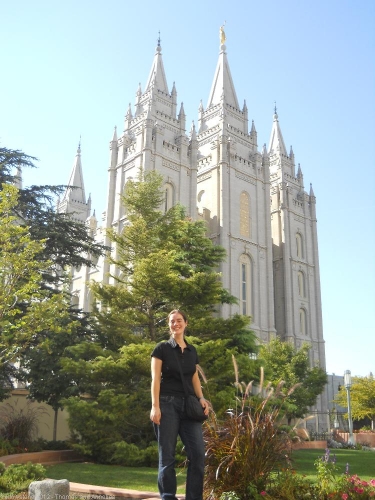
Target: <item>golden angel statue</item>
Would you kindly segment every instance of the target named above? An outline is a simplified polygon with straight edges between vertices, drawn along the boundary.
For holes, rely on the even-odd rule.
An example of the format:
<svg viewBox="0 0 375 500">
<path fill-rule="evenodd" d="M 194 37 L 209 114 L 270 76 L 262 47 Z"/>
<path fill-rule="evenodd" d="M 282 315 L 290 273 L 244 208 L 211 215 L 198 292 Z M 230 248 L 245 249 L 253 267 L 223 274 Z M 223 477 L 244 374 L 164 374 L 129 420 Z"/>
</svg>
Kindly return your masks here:
<svg viewBox="0 0 375 500">
<path fill-rule="evenodd" d="M 225 44 L 226 38 L 225 32 L 224 30 L 225 22 L 220 28 L 220 42 L 221 44 Z"/>
</svg>

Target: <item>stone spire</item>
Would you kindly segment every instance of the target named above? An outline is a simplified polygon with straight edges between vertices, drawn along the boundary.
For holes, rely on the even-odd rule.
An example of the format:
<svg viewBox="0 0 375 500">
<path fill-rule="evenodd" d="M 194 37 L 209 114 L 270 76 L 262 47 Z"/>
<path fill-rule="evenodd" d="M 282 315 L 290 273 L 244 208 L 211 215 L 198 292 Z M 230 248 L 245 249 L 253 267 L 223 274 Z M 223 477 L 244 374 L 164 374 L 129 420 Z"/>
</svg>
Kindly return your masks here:
<svg viewBox="0 0 375 500">
<path fill-rule="evenodd" d="M 280 154 L 287 157 L 287 153 L 284 141 L 280 127 L 278 119 L 277 109 L 275 105 L 275 108 L 273 118 L 273 124 L 269 144 L 268 152 L 271 154 Z"/>
<path fill-rule="evenodd" d="M 81 143 L 79 143 L 76 156 L 74 160 L 72 171 L 70 177 L 67 188 L 61 201 L 76 202 L 86 204 L 86 201 L 84 185 L 82 169 L 81 156 Z"/>
<path fill-rule="evenodd" d="M 79 142 L 76 156 L 74 160 L 73 166 L 66 190 L 62 198 L 58 201 L 57 208 L 58 212 L 63 213 L 70 213 L 74 219 L 84 222 L 90 214 L 91 210 L 91 195 L 87 201 L 86 200 L 82 168 L 81 157 L 81 142 Z"/>
<path fill-rule="evenodd" d="M 222 26 L 220 29 L 220 53 L 211 89 L 208 101 L 207 108 L 220 103 L 223 101 L 237 109 L 240 109 L 239 106 L 237 97 L 232 78 L 226 52 L 226 46 L 224 43 L 226 39 L 223 28 Z"/>
<path fill-rule="evenodd" d="M 155 87 L 160 90 L 168 94 L 169 92 L 166 78 L 164 68 L 161 51 L 161 47 L 160 43 L 161 41 L 159 32 L 158 43 L 156 49 L 153 62 L 147 82 L 145 90 L 146 92 L 150 90 Z"/>
</svg>

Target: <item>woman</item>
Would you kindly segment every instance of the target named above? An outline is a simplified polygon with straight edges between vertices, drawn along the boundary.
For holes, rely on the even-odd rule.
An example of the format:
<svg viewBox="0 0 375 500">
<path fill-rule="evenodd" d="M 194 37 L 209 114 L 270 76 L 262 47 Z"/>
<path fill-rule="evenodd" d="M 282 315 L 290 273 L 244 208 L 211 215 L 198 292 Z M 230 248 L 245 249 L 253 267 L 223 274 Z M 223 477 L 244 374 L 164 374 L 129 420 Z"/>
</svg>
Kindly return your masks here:
<svg viewBox="0 0 375 500">
<path fill-rule="evenodd" d="M 176 500 L 176 494 L 177 486 L 175 468 L 175 455 L 178 434 L 184 444 L 188 460 L 188 465 L 186 487 L 186 500 L 202 500 L 203 496 L 204 458 L 205 453 L 201 423 L 187 419 L 184 409 L 185 394 L 177 359 L 175 352 L 177 352 L 189 393 L 197 396 L 206 415 L 208 414 L 209 406 L 203 395 L 197 369 L 198 359 L 196 349 L 185 340 L 184 333 L 187 323 L 187 316 L 181 310 L 173 310 L 168 317 L 170 333 L 170 339 L 157 345 L 151 355 L 152 359 L 151 364 L 152 381 L 151 385 L 152 407 L 150 414 L 150 418 L 153 423 L 159 449 L 159 461 L 158 484 L 160 495 L 163 500 Z"/>
</svg>

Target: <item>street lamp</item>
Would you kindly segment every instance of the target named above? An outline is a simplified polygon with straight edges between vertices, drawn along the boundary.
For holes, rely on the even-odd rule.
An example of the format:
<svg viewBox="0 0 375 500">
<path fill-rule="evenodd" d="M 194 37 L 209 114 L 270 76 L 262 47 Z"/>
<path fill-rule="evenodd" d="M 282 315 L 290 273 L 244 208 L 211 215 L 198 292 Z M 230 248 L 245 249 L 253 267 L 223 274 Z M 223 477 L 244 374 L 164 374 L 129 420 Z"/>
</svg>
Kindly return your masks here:
<svg viewBox="0 0 375 500">
<path fill-rule="evenodd" d="M 335 413 L 334 422 L 333 421 L 334 428 L 335 430 L 339 429 L 340 425 L 338 418 L 337 409 L 335 409 Z"/>
<path fill-rule="evenodd" d="M 353 431 L 353 424 L 351 412 L 351 404 L 350 391 L 352 384 L 351 375 L 351 371 L 347 369 L 344 373 L 344 385 L 347 391 L 348 416 L 349 430 L 349 436 L 348 443 L 353 445 L 355 444 L 354 440 Z"/>
</svg>

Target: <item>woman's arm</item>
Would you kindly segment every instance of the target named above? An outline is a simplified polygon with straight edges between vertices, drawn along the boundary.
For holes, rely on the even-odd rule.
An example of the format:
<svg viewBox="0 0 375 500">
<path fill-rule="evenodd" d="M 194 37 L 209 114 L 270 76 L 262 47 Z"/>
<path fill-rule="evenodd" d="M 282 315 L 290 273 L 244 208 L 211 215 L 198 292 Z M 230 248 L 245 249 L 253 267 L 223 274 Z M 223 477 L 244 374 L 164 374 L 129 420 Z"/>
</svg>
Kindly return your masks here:
<svg viewBox="0 0 375 500">
<path fill-rule="evenodd" d="M 151 376 L 152 378 L 151 387 L 152 409 L 151 407 L 150 417 L 151 421 L 158 425 L 160 424 L 161 413 L 160 408 L 159 398 L 160 394 L 161 372 L 162 368 L 162 360 L 153 356 L 151 359 Z"/>
<path fill-rule="evenodd" d="M 204 397 L 203 394 L 199 377 L 197 369 L 192 378 L 193 389 L 194 389 L 195 394 L 199 400 L 203 409 L 204 409 L 204 413 L 207 415 L 209 411 L 209 404 Z"/>
</svg>

